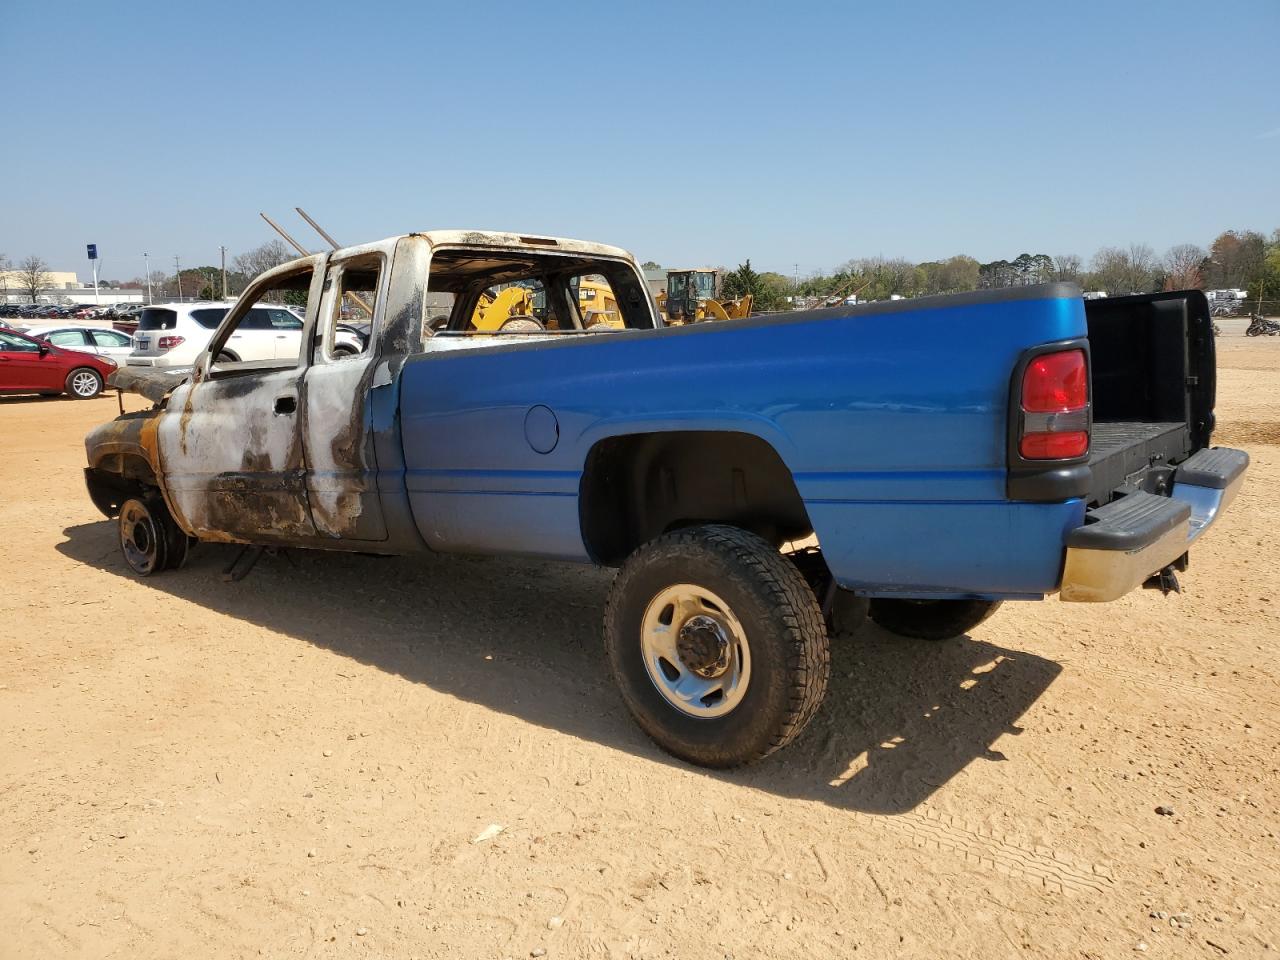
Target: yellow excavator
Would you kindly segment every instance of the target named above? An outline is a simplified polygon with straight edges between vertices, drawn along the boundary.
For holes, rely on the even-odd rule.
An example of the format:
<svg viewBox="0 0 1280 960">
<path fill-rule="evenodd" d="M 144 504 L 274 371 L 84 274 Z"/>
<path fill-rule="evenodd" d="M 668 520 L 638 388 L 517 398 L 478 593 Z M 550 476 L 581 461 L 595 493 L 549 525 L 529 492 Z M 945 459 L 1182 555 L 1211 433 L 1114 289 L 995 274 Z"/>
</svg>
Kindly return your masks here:
<svg viewBox="0 0 1280 960">
<path fill-rule="evenodd" d="M 515 321 L 530 319 L 534 317 L 534 308 L 533 291 L 521 286 L 511 286 L 500 290 L 495 294 L 488 291 L 482 294 L 473 312 L 471 322 L 475 330 L 489 332 L 499 330 Z"/>
<path fill-rule="evenodd" d="M 540 328 L 535 291 L 518 284 L 495 291 L 484 291 L 472 313 L 471 324 L 476 331 L 491 332 L 503 329 L 533 329 L 535 322 Z M 583 278 L 577 284 L 580 311 L 585 327 L 591 327 L 599 324 L 619 328 L 624 326 L 618 304 L 608 283 Z"/>
<path fill-rule="evenodd" d="M 578 282 L 578 292 L 579 308 L 584 327 L 589 328 L 600 324 L 621 329 L 624 325 L 619 308 L 611 287 L 606 283 L 584 278 Z"/>
<path fill-rule="evenodd" d="M 718 272 L 710 267 L 668 271 L 667 289 L 655 298 L 668 324 L 685 324 L 707 320 L 722 320 L 742 318 L 750 315 L 753 304 L 753 296 L 748 294 L 736 300 L 719 300 L 721 278 Z"/>
</svg>

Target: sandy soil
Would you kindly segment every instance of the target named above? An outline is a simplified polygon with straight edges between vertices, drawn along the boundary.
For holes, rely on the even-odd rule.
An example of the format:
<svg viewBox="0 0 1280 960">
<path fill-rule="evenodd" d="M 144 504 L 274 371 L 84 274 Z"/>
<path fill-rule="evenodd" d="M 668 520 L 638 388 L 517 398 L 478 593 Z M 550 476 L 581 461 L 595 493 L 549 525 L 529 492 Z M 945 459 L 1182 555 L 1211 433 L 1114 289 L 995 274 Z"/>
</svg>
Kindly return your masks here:
<svg viewBox="0 0 1280 960">
<path fill-rule="evenodd" d="M 1280 634 L 1280 341 L 1220 340 L 1220 442 L 1246 445 L 1255 464 L 1236 505 L 1196 551 L 1180 597 L 1140 592 L 1112 605 L 1010 604 L 970 638 L 939 646 L 899 641 L 870 626 L 836 647 L 831 695 L 819 719 L 794 746 L 751 770 L 717 775 L 669 761 L 634 728 L 609 682 L 598 636 L 608 574 L 580 567 L 479 560 L 406 561 L 320 555 L 265 561 L 245 583 L 220 582 L 228 548 L 202 547 L 186 570 L 143 582 L 126 574 L 111 528 L 88 503 L 80 477 L 83 432 L 114 414 L 115 402 L 0 400 L 0 558 L 0 957 L 533 957 L 1032 957 L 1261 957 L 1280 948 L 1277 638 Z"/>
</svg>

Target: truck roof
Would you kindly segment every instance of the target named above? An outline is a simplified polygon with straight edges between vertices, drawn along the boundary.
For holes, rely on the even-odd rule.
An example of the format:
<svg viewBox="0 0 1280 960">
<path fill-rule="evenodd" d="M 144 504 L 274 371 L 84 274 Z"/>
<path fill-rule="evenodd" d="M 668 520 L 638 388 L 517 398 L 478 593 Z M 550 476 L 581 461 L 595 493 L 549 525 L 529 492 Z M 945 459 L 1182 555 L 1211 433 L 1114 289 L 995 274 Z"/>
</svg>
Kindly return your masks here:
<svg viewBox="0 0 1280 960">
<path fill-rule="evenodd" d="M 498 231 L 464 230 L 427 230 L 414 235 L 425 237 L 432 246 L 468 246 L 495 247 L 507 249 L 554 250 L 562 252 L 612 257 L 634 260 L 629 252 L 619 247 L 587 241 L 525 233 L 514 233 Z"/>
</svg>

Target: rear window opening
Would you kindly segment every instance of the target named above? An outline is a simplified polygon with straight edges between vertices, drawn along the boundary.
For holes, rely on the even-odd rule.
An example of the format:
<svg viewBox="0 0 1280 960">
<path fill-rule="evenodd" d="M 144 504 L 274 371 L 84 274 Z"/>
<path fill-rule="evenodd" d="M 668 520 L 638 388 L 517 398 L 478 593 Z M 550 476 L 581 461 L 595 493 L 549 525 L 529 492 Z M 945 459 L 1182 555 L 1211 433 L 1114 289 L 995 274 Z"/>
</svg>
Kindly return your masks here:
<svg viewBox="0 0 1280 960">
<path fill-rule="evenodd" d="M 651 329 L 655 324 L 649 294 L 633 268 L 624 262 L 579 255 L 525 252 L 440 249 L 433 254 L 427 296 L 452 296 L 447 319 L 437 306 L 429 307 L 425 335 L 435 332 L 457 335 L 491 335 L 541 333 L 573 333 L 613 329 Z"/>
</svg>

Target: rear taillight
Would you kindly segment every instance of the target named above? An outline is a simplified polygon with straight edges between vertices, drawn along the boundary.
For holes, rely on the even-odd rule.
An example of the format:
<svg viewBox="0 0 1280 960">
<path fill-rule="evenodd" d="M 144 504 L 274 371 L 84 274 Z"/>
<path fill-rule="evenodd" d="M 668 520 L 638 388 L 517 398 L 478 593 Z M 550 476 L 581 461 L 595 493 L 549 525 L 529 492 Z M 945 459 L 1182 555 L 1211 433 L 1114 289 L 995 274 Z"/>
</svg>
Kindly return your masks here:
<svg viewBox="0 0 1280 960">
<path fill-rule="evenodd" d="M 1018 452 L 1026 460 L 1047 460 L 1072 459 L 1085 455 L 1089 448 L 1089 404 L 1087 359 L 1083 350 L 1075 349 L 1038 355 L 1026 366 L 1021 386 L 1022 429 L 1019 438 Z"/>
<path fill-rule="evenodd" d="M 157 340 L 157 345 L 160 350 L 168 350 L 176 347 L 183 343 L 185 338 L 181 336 L 162 336 Z"/>
</svg>

